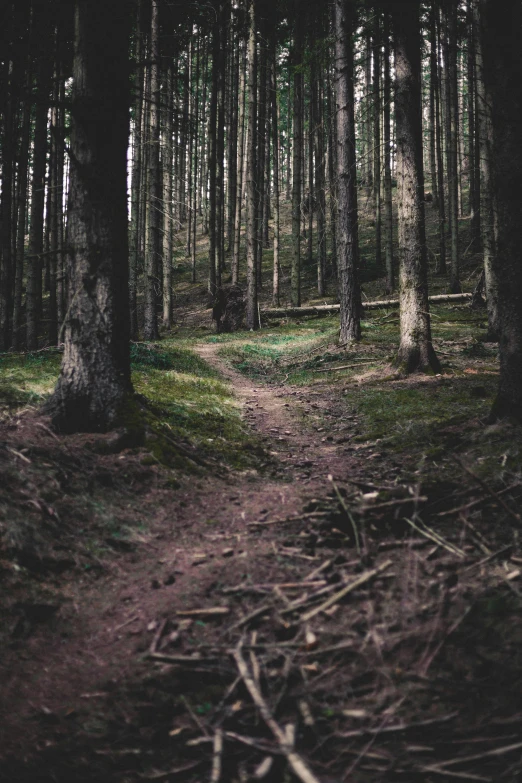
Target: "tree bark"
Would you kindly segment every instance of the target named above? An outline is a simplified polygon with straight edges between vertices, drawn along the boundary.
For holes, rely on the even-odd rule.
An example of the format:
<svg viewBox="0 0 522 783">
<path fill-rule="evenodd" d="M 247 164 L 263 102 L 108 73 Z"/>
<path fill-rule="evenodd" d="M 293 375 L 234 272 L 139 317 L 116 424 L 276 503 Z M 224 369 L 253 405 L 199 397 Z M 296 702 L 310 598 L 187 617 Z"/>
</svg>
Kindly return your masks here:
<svg viewBox="0 0 522 783">
<path fill-rule="evenodd" d="M 241 242 L 241 224 L 243 184 L 243 172 L 244 168 L 243 164 L 245 151 L 245 113 L 246 91 L 246 42 L 243 42 L 243 50 L 240 68 L 239 91 L 238 128 L 237 163 L 237 180 L 235 209 L 234 232 L 234 241 L 232 271 L 232 283 L 237 285 L 239 278 L 239 262 Z"/>
<path fill-rule="evenodd" d="M 293 74 L 293 92 L 292 96 L 293 108 L 293 150 L 292 173 L 292 239 L 291 272 L 291 300 L 293 306 L 301 306 L 301 207 L 303 156 L 303 74 L 302 70 L 303 50 L 303 40 L 302 19 L 303 9 L 300 0 L 294 0 L 295 16 L 295 24 L 292 56 Z"/>
<path fill-rule="evenodd" d="M 280 301 L 280 265 L 279 254 L 280 232 L 280 209 L 279 154 L 279 118 L 278 105 L 276 43 L 275 30 L 271 38 L 271 45 L 272 49 L 271 54 L 271 83 L 272 87 L 271 92 L 271 109 L 273 144 L 272 143 L 273 157 L 273 202 L 274 224 L 274 236 L 273 247 L 274 251 L 273 264 L 273 286 L 272 301 L 275 306 L 278 306 Z"/>
<path fill-rule="evenodd" d="M 417 371 L 440 371 L 440 365 L 432 347 L 428 297 L 424 208 L 424 190 L 421 103 L 421 70 L 419 1 L 394 2 L 391 7 L 394 39 L 396 74 L 395 108 L 396 120 L 397 152 L 398 208 L 399 217 L 400 343 L 397 360 L 399 367 L 406 373 Z"/>
<path fill-rule="evenodd" d="M 492 130 L 492 158 L 494 165 L 492 178 L 497 248 L 493 263 L 498 282 L 500 341 L 500 380 L 498 393 L 492 412 L 494 417 L 512 416 L 522 422 L 522 265 L 520 261 L 520 227 L 522 223 L 522 149 L 520 143 L 520 118 L 522 114 L 522 50 L 520 44 L 522 33 L 522 5 L 516 0 L 480 0 L 482 53 L 487 102 L 491 108 Z"/>
<path fill-rule="evenodd" d="M 64 432 L 107 430 L 120 421 L 132 389 L 130 377 L 127 216 L 127 148 L 129 125 L 127 4 L 121 0 L 105 3 L 94 0 L 77 0 L 75 18 L 75 43 L 71 105 L 71 162 L 67 258 L 70 271 L 70 298 L 65 327 L 65 345 L 60 376 L 50 404 L 54 425 Z"/>
<path fill-rule="evenodd" d="M 145 280 L 144 335 L 145 340 L 157 340 L 159 336 L 157 310 L 157 287 L 159 279 L 159 271 L 162 267 L 162 234 L 161 230 L 162 192 L 160 157 L 160 41 L 159 18 L 159 0 L 152 0 L 150 86 L 151 95 L 150 112 L 150 135 L 148 148 L 148 175 L 149 209 Z"/>
<path fill-rule="evenodd" d="M 246 327 L 252 330 L 259 328 L 257 288 L 256 251 L 257 225 L 256 202 L 257 157 L 256 152 L 257 105 L 257 63 L 256 40 L 256 0 L 249 0 L 248 74 L 248 120 L 247 143 L 246 184 L 246 227 L 247 261 Z"/>
<path fill-rule="evenodd" d="M 392 99 L 391 80 L 390 45 L 389 16 L 387 8 L 384 13 L 384 113 L 383 117 L 384 129 L 384 234 L 385 240 L 386 294 L 392 293 L 395 287 L 393 252 L 393 210 L 391 164 L 391 103 Z"/>
<path fill-rule="evenodd" d="M 340 308 L 340 343 L 347 343 L 360 339 L 360 291 L 358 275 L 357 187 L 356 178 L 353 53 L 354 5 L 352 0 L 334 0 L 335 72 L 335 92 L 337 139 L 337 173 L 338 191 L 337 228 L 337 261 Z"/>
<path fill-rule="evenodd" d="M 480 155 L 480 196 L 481 234 L 486 293 L 486 302 L 488 318 L 488 335 L 491 340 L 498 340 L 500 324 L 499 280 L 496 271 L 499 267 L 496 257 L 499 251 L 496 246 L 494 218 L 494 201 L 492 135 L 493 121 L 492 110 L 486 88 L 483 58 L 484 36 L 482 29 L 484 24 L 481 18 L 481 11 L 486 8 L 477 2 L 474 9 L 476 30 L 481 32 L 477 35 L 475 55 L 476 55 L 476 68 L 478 139 Z"/>
</svg>

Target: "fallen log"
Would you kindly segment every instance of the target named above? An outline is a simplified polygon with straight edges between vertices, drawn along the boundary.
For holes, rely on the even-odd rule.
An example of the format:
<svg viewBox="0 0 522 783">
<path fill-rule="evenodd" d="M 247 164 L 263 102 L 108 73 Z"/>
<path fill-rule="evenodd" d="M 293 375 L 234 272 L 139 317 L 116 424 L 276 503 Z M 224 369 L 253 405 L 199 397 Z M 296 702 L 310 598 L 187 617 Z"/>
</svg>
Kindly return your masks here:
<svg viewBox="0 0 522 783">
<path fill-rule="evenodd" d="M 334 304 L 332 305 L 323 305 L 299 307 L 277 308 L 268 308 L 261 310 L 261 318 L 282 318 L 286 317 L 291 318 L 307 316 L 334 314 L 340 311 L 340 304 Z M 429 297 L 429 302 L 433 304 L 442 303 L 455 303 L 472 301 L 472 293 L 434 295 Z M 399 299 L 387 299 L 385 300 L 368 301 L 363 303 L 363 310 L 381 309 L 399 307 Z"/>
</svg>

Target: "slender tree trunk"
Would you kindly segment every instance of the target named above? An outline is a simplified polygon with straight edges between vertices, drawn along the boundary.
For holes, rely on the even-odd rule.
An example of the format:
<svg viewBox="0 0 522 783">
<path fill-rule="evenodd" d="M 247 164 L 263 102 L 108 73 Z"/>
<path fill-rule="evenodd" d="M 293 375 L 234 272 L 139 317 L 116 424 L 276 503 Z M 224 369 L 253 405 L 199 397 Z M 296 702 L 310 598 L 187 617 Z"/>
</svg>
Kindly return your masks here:
<svg viewBox="0 0 522 783">
<path fill-rule="evenodd" d="M 437 13 L 435 13 L 437 53 L 436 61 L 433 64 L 435 68 L 434 75 L 435 101 L 436 141 L 437 171 L 439 206 L 439 252 L 437 257 L 436 272 L 439 275 L 446 275 L 446 199 L 444 185 L 443 127 L 441 92 L 440 63 L 439 52 L 440 24 L 437 23 Z"/>
<path fill-rule="evenodd" d="M 68 262 L 70 270 L 71 293 L 65 327 L 65 345 L 60 376 L 50 405 L 55 426 L 65 432 L 106 430 L 119 422 L 132 390 L 130 376 L 127 219 L 126 189 L 129 100 L 128 89 L 128 40 L 126 4 L 120 0 L 102 4 L 93 0 L 77 0 L 71 112 L 72 121 L 68 237 Z"/>
<path fill-rule="evenodd" d="M 13 61 L 8 57 L 6 67 L 6 82 L 5 101 L 2 144 L 2 174 L 1 207 L 2 221 L 0 232 L 0 351 L 8 350 L 11 344 L 12 308 L 13 260 L 12 234 L 14 226 L 13 218 L 14 174 L 15 155 L 14 120 L 15 91 L 13 72 Z"/>
<path fill-rule="evenodd" d="M 245 113 L 246 91 L 246 66 L 247 62 L 246 55 L 246 43 L 244 43 L 240 69 L 239 100 L 238 138 L 237 181 L 235 210 L 234 233 L 234 242 L 232 272 L 232 283 L 237 284 L 239 280 L 239 266 L 241 231 L 241 224 L 243 184 L 243 162 L 245 154 Z"/>
<path fill-rule="evenodd" d="M 130 322 L 130 336 L 133 341 L 138 339 L 137 300 L 137 288 L 138 268 L 140 261 L 140 250 L 141 240 L 140 231 L 141 225 L 142 203 L 140 183 L 142 174 L 143 152 L 143 122 L 144 68 L 142 62 L 144 49 L 143 40 L 142 20 L 138 13 L 138 21 L 136 35 L 136 58 L 138 63 L 137 80 L 137 92 L 135 104 L 133 133 L 132 134 L 132 153 L 131 200 L 129 274 Z"/>
<path fill-rule="evenodd" d="M 449 222 L 451 246 L 450 293 L 461 293 L 461 287 L 459 277 L 458 221 L 459 215 L 458 178 L 458 105 L 457 82 L 457 7 L 452 0 L 445 0 L 445 15 L 446 27 L 445 44 L 446 80 L 446 110 L 447 146 L 449 213 Z"/>
<path fill-rule="evenodd" d="M 500 296 L 499 287 L 501 283 L 497 273 L 501 263 L 496 257 L 499 251 L 496 246 L 494 211 L 494 193 L 493 175 L 495 162 L 492 152 L 492 133 L 494 118 L 485 82 L 486 75 L 483 59 L 483 51 L 485 36 L 483 31 L 485 23 L 480 16 L 482 10 L 487 11 L 490 16 L 490 8 L 482 0 L 478 1 L 474 9 L 477 32 L 482 31 L 477 36 L 475 55 L 476 63 L 478 140 L 480 153 L 480 202 L 482 247 L 485 277 L 486 297 L 488 320 L 488 336 L 490 340 L 498 340 L 500 331 Z"/>
<path fill-rule="evenodd" d="M 172 266 L 173 244 L 172 216 L 173 208 L 172 204 L 173 198 L 173 129 L 172 124 L 173 112 L 172 65 L 169 61 L 165 69 L 165 105 L 163 115 L 163 220 L 163 279 L 162 284 L 163 302 L 163 324 L 166 329 L 170 329 L 172 325 Z"/>
<path fill-rule="evenodd" d="M 327 96 L 328 126 L 328 169 L 329 191 L 329 214 L 330 220 L 331 254 L 332 266 L 335 278 L 338 282 L 337 249 L 337 178 L 336 174 L 337 164 L 336 156 L 337 144 L 336 130 L 337 126 L 334 112 L 335 102 L 331 80 L 330 69 L 328 69 L 327 76 Z"/>
<path fill-rule="evenodd" d="M 430 171 L 430 180 L 433 198 L 433 208 L 439 208 L 439 192 L 437 172 L 436 139 L 437 135 L 437 127 L 436 116 L 437 108 L 436 104 L 437 76 L 438 72 L 437 65 L 437 39 L 436 16 L 436 6 L 434 2 L 430 10 L 429 25 L 430 65 L 429 109 L 429 149 Z"/>
<path fill-rule="evenodd" d="M 291 302 L 294 307 L 301 305 L 301 205 L 302 183 L 303 153 L 303 75 L 302 70 L 303 48 L 302 16 L 303 10 L 299 0 L 294 0 L 295 13 L 295 24 L 292 59 L 293 69 L 293 153 L 292 176 L 292 240 L 291 273 Z"/>
<path fill-rule="evenodd" d="M 314 107 L 315 142 L 315 189 L 317 200 L 317 266 L 318 296 L 324 296 L 326 291 L 325 277 L 326 273 L 326 204 L 325 181 L 324 119 L 323 110 L 323 97 L 320 81 L 316 79 Z"/>
<path fill-rule="evenodd" d="M 18 350 L 21 343 L 21 325 L 22 293 L 24 270 L 27 200 L 28 186 L 28 164 L 31 127 L 31 101 L 25 100 L 23 107 L 18 174 L 18 214 L 16 252 L 16 262 L 14 288 L 12 345 L 14 350 Z M 29 60 L 27 68 L 26 89 L 31 83 L 31 69 Z"/>
<path fill-rule="evenodd" d="M 475 41 L 476 35 L 473 17 L 472 0 L 467 0 L 468 51 L 467 67 L 468 89 L 467 101 L 468 107 L 468 160 L 469 182 L 469 209 L 472 245 L 477 250 L 480 244 L 480 173 L 477 178 L 476 160 L 477 156 L 477 128 L 475 106 L 476 87 L 475 82 Z"/>
<path fill-rule="evenodd" d="M 221 288 L 221 275 L 225 268 L 225 175 L 224 166 L 225 144 L 225 105 L 226 101 L 225 88 L 225 80 L 227 57 L 226 45 L 227 41 L 226 26 L 229 15 L 228 11 L 229 5 L 227 0 L 222 0 L 219 16 L 220 31 L 219 36 L 217 119 L 216 158 L 217 169 L 216 173 L 217 195 L 216 212 L 217 278 L 218 288 Z"/>
<path fill-rule="evenodd" d="M 220 277 L 217 228 L 217 120 L 218 107 L 220 30 L 219 18 L 217 16 L 213 26 L 212 39 L 212 76 L 208 134 L 209 151 L 208 158 L 209 180 L 209 289 L 210 299 L 212 302 L 220 285 Z"/>
<path fill-rule="evenodd" d="M 440 365 L 432 347 L 428 297 L 425 229 L 424 214 L 424 194 L 421 97 L 420 3 L 410 0 L 391 4 L 394 36 L 396 75 L 395 112 L 396 117 L 400 282 L 399 296 L 400 304 L 400 343 L 398 355 L 398 364 L 404 372 L 429 371 L 440 372 Z"/>
<path fill-rule="evenodd" d="M 246 227 L 247 263 L 246 328 L 253 330 L 259 327 L 257 289 L 256 250 L 257 227 L 256 202 L 256 182 L 257 174 L 256 143 L 257 115 L 257 63 L 256 40 L 256 0 L 249 0 L 248 74 L 248 120 L 247 143 L 246 186 L 247 193 L 246 200 Z"/>
<path fill-rule="evenodd" d="M 257 132 L 257 161 L 256 194 L 257 203 L 256 208 L 256 266 L 258 291 L 261 289 L 262 283 L 263 237 L 263 217 L 265 206 L 264 201 L 265 189 L 266 149 L 266 129 L 267 107 L 266 77 L 268 60 L 267 43 L 267 28 L 266 11 L 259 6 L 260 14 L 258 21 L 259 27 L 259 50 L 258 83 Z"/>
<path fill-rule="evenodd" d="M 187 88 L 188 111 L 187 116 L 187 135 L 188 145 L 186 169 L 187 173 L 186 212 L 187 216 L 186 235 L 186 255 L 189 259 L 192 255 L 191 245 L 192 239 L 192 220 L 193 218 L 192 209 L 193 167 L 194 153 L 194 129 L 193 125 L 194 107 L 193 84 L 193 48 L 192 41 L 190 41 L 188 51 L 188 65 Z"/>
<path fill-rule="evenodd" d="M 339 287 L 340 313 L 340 343 L 346 343 L 360 339 L 360 319 L 361 309 L 358 273 L 357 191 L 356 174 L 353 54 L 354 7 L 351 0 L 334 0 L 335 72 L 335 93 L 337 136 L 337 171 L 338 193 L 337 234 L 337 260 Z"/>
<path fill-rule="evenodd" d="M 33 153 L 33 163 L 32 167 L 29 245 L 27 272 L 26 307 L 26 346 L 28 351 L 36 350 L 38 346 L 39 318 L 42 280 L 41 257 L 43 250 L 43 239 L 47 137 L 47 116 L 49 101 L 49 84 L 51 73 L 50 60 L 41 43 L 39 50 Z M 50 34 L 48 21 L 44 20 L 48 33 Z M 42 33 L 47 41 L 45 26 Z"/>
<path fill-rule="evenodd" d="M 273 152 L 273 182 L 274 242 L 273 246 L 274 250 L 273 267 L 273 292 L 272 299 L 274 306 L 278 306 L 280 302 L 280 265 L 279 254 L 280 232 L 280 186 L 279 179 L 280 175 L 279 170 L 279 124 L 278 105 L 276 43 L 275 30 L 272 35 L 271 43 L 272 47 L 271 66 L 272 85 L 271 98 L 271 113 L 273 142 L 272 146 Z"/>
<path fill-rule="evenodd" d="M 200 41 L 198 36 L 196 55 L 195 97 L 194 110 L 194 136 L 195 140 L 194 153 L 194 181 L 192 197 L 192 232 L 193 230 L 191 247 L 192 253 L 192 283 L 196 282 L 197 242 L 198 192 L 199 194 L 199 183 L 198 179 L 199 173 L 199 144 L 200 114 L 199 110 L 200 92 Z"/>
<path fill-rule="evenodd" d="M 381 222 L 381 127 L 380 72 L 381 68 L 380 55 L 381 38 L 380 31 L 380 13 L 375 9 L 374 14 L 374 23 L 372 36 L 373 50 L 373 195 L 375 207 L 375 267 L 380 270 L 382 263 L 382 254 L 381 235 L 382 231 Z"/>
<path fill-rule="evenodd" d="M 144 340 L 157 340 L 159 336 L 157 316 L 157 297 L 158 273 L 162 266 L 162 238 L 161 234 L 162 190 L 160 163 L 160 55 L 159 0 L 152 0 L 151 35 L 151 54 L 150 75 L 151 93 L 150 116 L 150 132 L 148 160 L 149 217 L 145 278 Z"/>
<path fill-rule="evenodd" d="M 230 58 L 230 98 L 231 114 L 228 127 L 227 164 L 228 181 L 227 214 L 227 251 L 233 255 L 235 216 L 237 200 L 238 160 L 238 126 L 239 104 L 239 75 L 241 60 L 241 53 L 238 38 L 233 37 L 233 57 Z M 234 274 L 232 260 L 232 275 Z"/>
<path fill-rule="evenodd" d="M 313 262 L 313 225 L 315 200 L 316 196 L 314 182 L 314 152 L 316 129 L 314 126 L 315 119 L 314 106 L 317 100 L 316 68 L 312 58 L 309 71 L 309 82 L 308 129 L 308 186 L 307 190 L 308 212 L 307 253 L 307 263 L 311 269 Z M 318 279 L 318 289 L 320 282 Z"/>
<path fill-rule="evenodd" d="M 385 9 L 384 16 L 384 113 L 383 117 L 384 129 L 384 225 L 386 280 L 386 294 L 391 294 L 395 288 L 393 253 L 393 210 L 391 164 L 391 103 L 392 99 L 391 80 L 390 45 L 389 22 L 389 12 Z"/>
</svg>

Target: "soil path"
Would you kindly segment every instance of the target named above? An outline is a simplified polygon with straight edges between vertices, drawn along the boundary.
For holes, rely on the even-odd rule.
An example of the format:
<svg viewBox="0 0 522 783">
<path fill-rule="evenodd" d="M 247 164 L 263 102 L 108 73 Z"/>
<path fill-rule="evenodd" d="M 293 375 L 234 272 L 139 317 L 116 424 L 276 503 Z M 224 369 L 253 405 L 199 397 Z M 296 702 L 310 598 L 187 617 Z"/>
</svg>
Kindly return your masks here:
<svg viewBox="0 0 522 783">
<path fill-rule="evenodd" d="M 354 475 L 359 467 L 356 451 L 346 452 L 355 417 L 339 418 L 320 392 L 304 387 L 297 389 L 267 385 L 257 385 L 229 367 L 218 355 L 219 345 L 199 344 L 196 353 L 217 369 L 233 387 L 248 424 L 264 441 L 276 464 L 275 476 L 260 475 L 254 471 L 184 480 L 180 489 L 167 492 L 151 490 L 134 501 L 140 505 L 149 531 L 135 551 L 117 557 L 97 581 L 72 575 L 67 585 L 69 599 L 51 625 L 34 627 L 29 637 L 9 651 L 0 668 L 0 752 L 15 758 L 57 742 L 57 736 L 70 734 L 66 716 L 82 715 L 82 726 L 88 725 L 92 711 L 102 712 L 105 695 L 141 678 L 151 669 L 140 654 L 146 651 L 159 621 L 177 609 L 196 607 L 211 594 L 215 583 L 240 582 L 246 565 L 257 578 L 262 572 L 263 555 L 271 549 L 270 535 L 255 536 L 253 523 L 269 523 L 301 512 L 308 499 L 329 492 L 328 473 L 341 481 Z"/>
</svg>

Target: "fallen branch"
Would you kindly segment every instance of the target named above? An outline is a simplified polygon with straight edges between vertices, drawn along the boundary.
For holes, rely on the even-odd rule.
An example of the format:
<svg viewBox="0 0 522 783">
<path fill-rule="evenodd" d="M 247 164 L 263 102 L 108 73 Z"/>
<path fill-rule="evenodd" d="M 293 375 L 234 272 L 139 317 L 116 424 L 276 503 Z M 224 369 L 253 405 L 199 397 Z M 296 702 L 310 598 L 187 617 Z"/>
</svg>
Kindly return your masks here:
<svg viewBox="0 0 522 783">
<path fill-rule="evenodd" d="M 298 317 L 307 316 L 334 314 L 340 311 L 340 304 L 334 304 L 332 305 L 324 305 L 301 307 L 277 308 L 267 308 L 261 311 L 261 317 L 270 318 Z M 429 297 L 429 303 L 466 302 L 471 301 L 472 293 L 463 293 L 459 294 L 436 295 Z M 399 306 L 399 299 L 387 299 L 381 300 L 364 302 L 363 306 L 363 310 L 383 309 Z"/>
<path fill-rule="evenodd" d="M 392 560 L 387 560 L 379 566 L 366 572 L 332 596 L 319 606 L 311 610 L 302 616 L 302 621 L 305 622 L 337 603 L 354 590 L 370 581 L 392 565 Z"/>
<path fill-rule="evenodd" d="M 242 679 L 253 700 L 267 726 L 273 734 L 296 777 L 304 783 L 320 783 L 319 779 L 315 776 L 301 756 L 294 750 L 288 736 L 279 725 L 272 715 L 267 704 L 252 677 L 247 664 L 241 652 L 241 645 L 234 650 L 233 656 Z"/>
<path fill-rule="evenodd" d="M 223 749 L 223 733 L 221 729 L 217 729 L 214 736 L 213 747 L 213 757 L 211 778 L 210 779 L 210 783 L 219 783 L 221 777 Z"/>
</svg>

